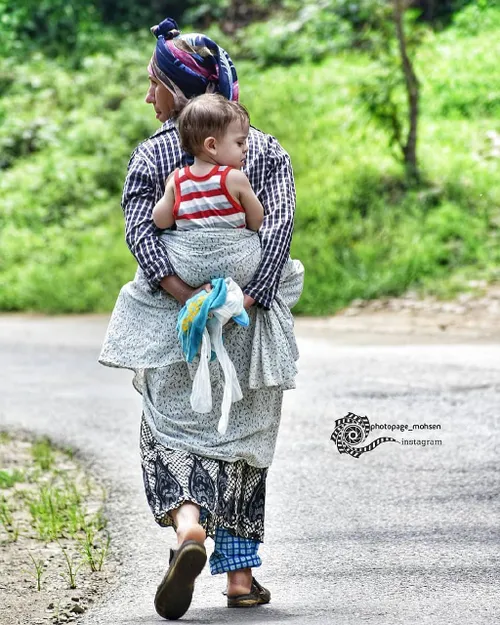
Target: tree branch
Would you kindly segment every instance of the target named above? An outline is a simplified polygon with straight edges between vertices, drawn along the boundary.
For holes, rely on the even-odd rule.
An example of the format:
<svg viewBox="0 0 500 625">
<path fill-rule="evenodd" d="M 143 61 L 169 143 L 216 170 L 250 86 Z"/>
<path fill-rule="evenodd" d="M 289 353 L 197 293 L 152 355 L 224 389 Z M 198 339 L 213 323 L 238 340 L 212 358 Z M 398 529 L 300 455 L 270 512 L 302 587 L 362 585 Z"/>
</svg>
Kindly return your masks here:
<svg viewBox="0 0 500 625">
<path fill-rule="evenodd" d="M 409 115 L 409 129 L 406 143 L 403 147 L 403 153 L 408 174 L 413 178 L 419 180 L 419 175 L 416 150 L 417 146 L 418 121 L 419 113 L 419 82 L 410 59 L 408 55 L 403 21 L 404 13 L 406 9 L 405 0 L 394 0 L 394 9 L 393 13 L 402 65 L 408 97 Z"/>
</svg>

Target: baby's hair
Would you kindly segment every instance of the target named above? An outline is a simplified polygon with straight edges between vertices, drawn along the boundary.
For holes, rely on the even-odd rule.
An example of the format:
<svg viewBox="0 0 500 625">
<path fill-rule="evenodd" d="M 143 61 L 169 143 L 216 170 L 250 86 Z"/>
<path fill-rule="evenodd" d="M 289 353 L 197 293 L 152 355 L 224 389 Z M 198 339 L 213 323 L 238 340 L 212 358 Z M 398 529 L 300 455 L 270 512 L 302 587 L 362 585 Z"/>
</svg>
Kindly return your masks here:
<svg viewBox="0 0 500 625">
<path fill-rule="evenodd" d="M 206 138 L 212 136 L 219 139 L 224 135 L 230 123 L 234 121 L 241 121 L 243 127 L 249 125 L 250 119 L 247 110 L 239 103 L 228 100 L 220 94 L 203 94 L 192 99 L 188 102 L 181 112 L 178 119 L 178 127 L 182 146 L 185 151 L 195 156 L 200 152 Z"/>
</svg>

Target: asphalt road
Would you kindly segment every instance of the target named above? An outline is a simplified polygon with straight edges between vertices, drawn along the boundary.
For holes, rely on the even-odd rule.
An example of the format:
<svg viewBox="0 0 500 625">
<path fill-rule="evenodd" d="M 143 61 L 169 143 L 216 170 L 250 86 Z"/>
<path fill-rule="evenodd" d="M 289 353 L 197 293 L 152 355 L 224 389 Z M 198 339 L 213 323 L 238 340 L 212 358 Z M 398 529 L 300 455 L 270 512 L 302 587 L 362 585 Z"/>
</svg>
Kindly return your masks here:
<svg viewBox="0 0 500 625">
<path fill-rule="evenodd" d="M 282 424 L 275 459 L 268 478 L 266 540 L 261 549 L 264 564 L 255 576 L 273 592 L 270 605 L 248 610 L 227 610 L 223 600 L 224 577 L 211 577 L 207 568 L 200 577 L 191 609 L 183 618 L 185 622 L 209 624 L 223 623 L 421 625 L 500 623 L 500 471 L 499 448 L 500 404 L 500 344 L 439 344 L 413 336 L 409 345 L 404 337 L 379 337 L 313 332 L 299 323 L 300 371 L 297 390 L 286 392 Z M 107 600 L 86 615 L 86 625 L 148 625 L 164 622 L 155 614 L 152 601 L 156 586 L 165 571 L 169 546 L 174 544 L 174 532 L 154 525 L 143 491 L 138 452 L 140 397 L 131 389 L 131 372 L 103 368 L 96 361 L 107 320 L 96 316 L 55 319 L 0 316 L 0 428 L 27 429 L 76 447 L 84 458 L 105 476 L 111 495 L 109 507 L 114 545 L 121 557 L 120 581 Z M 387 442 L 356 458 L 339 452 L 331 437 L 337 419 L 349 412 L 367 416 L 372 424 L 436 424 L 442 429 L 372 432 L 363 445 L 387 434 L 397 439 L 439 439 L 443 444 L 421 446 Z"/>
</svg>

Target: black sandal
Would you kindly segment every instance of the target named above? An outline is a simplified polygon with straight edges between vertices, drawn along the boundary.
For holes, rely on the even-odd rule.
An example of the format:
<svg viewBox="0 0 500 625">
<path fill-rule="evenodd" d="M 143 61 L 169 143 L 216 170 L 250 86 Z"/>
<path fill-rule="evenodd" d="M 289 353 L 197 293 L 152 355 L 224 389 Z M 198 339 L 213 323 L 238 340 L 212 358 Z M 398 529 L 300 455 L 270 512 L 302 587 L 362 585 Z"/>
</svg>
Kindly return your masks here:
<svg viewBox="0 0 500 625">
<path fill-rule="evenodd" d="M 206 548 L 200 543 L 193 540 L 187 540 L 176 550 L 170 550 L 169 569 L 157 589 L 154 601 L 156 612 L 165 619 L 174 620 L 183 616 L 190 606 L 194 589 L 194 581 L 201 572 L 207 560 Z"/>
<path fill-rule="evenodd" d="M 271 598 L 271 594 L 269 590 L 260 585 L 254 577 L 252 577 L 252 584 L 250 593 L 241 595 L 233 596 L 227 595 L 227 607 L 233 608 L 234 607 L 251 607 L 269 603 Z"/>
</svg>

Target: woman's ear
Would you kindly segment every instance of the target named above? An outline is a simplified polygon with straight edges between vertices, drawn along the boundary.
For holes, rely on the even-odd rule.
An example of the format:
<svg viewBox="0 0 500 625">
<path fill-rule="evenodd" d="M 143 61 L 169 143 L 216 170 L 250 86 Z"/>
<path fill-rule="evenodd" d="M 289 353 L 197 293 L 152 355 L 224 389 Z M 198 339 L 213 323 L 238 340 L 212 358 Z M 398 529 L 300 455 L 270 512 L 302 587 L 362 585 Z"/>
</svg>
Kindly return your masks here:
<svg viewBox="0 0 500 625">
<path fill-rule="evenodd" d="M 210 136 L 205 139 L 203 145 L 207 152 L 214 155 L 217 149 L 217 141 L 215 137 Z"/>
</svg>

